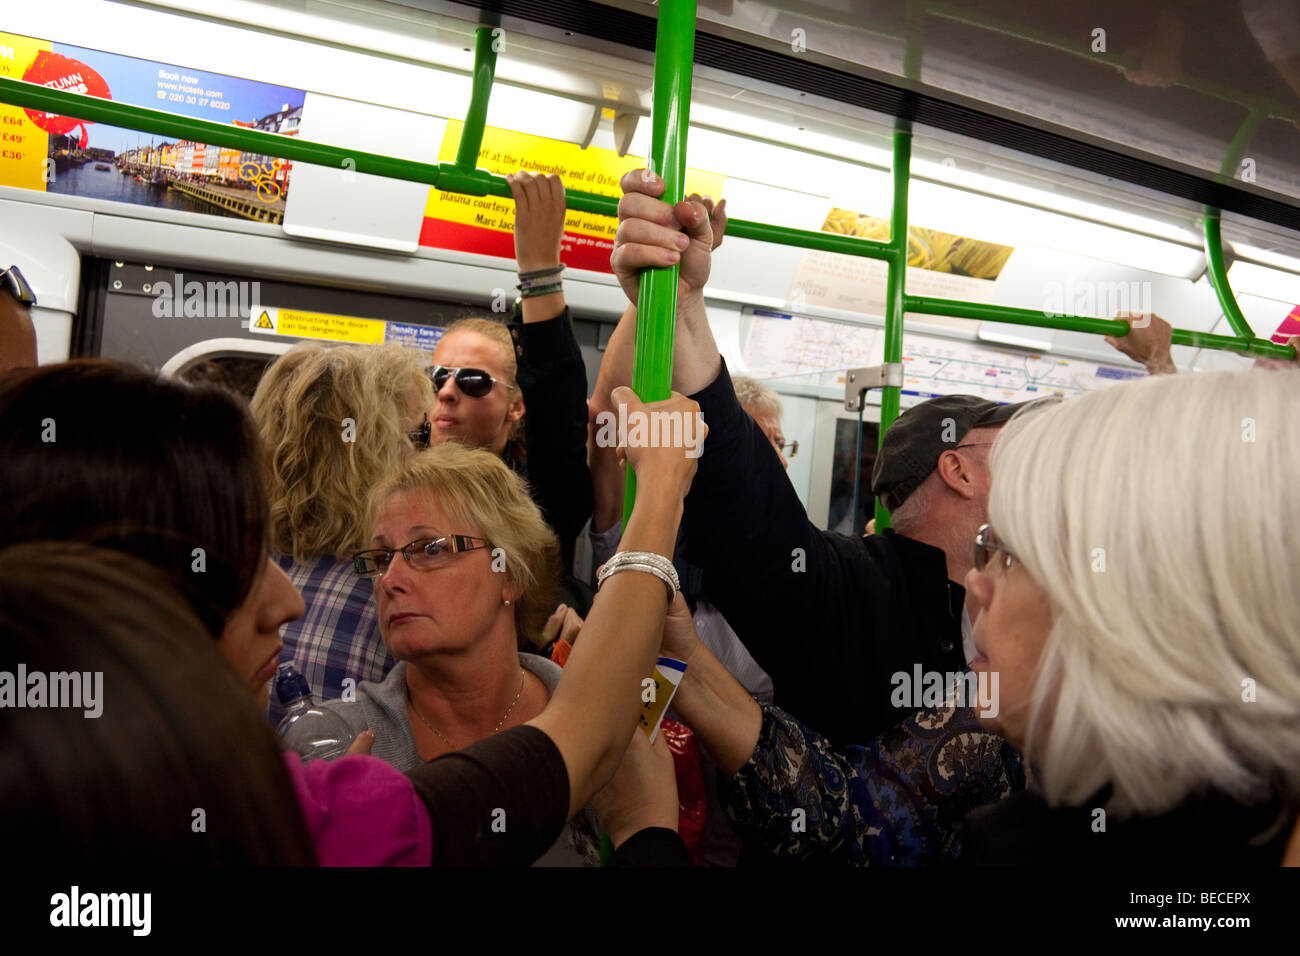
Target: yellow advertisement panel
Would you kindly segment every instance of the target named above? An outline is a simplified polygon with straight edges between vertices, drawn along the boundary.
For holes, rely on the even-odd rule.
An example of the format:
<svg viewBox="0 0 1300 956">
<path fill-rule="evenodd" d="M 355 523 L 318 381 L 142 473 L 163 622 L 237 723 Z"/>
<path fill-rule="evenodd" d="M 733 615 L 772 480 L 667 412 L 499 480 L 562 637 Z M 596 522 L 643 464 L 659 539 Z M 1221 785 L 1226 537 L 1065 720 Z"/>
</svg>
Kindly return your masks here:
<svg viewBox="0 0 1300 956">
<path fill-rule="evenodd" d="M 0 185 L 39 190 L 45 190 L 52 166 L 47 157 L 49 134 L 32 121 L 21 107 L 0 103 Z M 26 67 L 34 61 L 41 52 L 51 53 L 51 43 L 18 35 L 0 32 L 0 76 L 21 80 Z"/>
<path fill-rule="evenodd" d="M 559 175 L 566 189 L 620 197 L 619 181 L 626 172 L 646 166 L 644 158 L 619 155 L 612 150 L 578 145 L 490 127 L 485 129 L 477 166 L 500 176 L 522 170 Z M 431 187 L 426 206 L 420 245 L 513 258 L 514 201 L 490 196 L 474 197 L 444 192 Z M 608 261 L 617 227 L 616 218 L 570 211 L 566 217 L 561 259 L 570 267 L 609 272 Z M 720 174 L 688 168 L 684 191 L 719 198 L 726 178 Z M 440 162 L 454 162 L 464 122 L 449 121 L 439 156 Z"/>
</svg>

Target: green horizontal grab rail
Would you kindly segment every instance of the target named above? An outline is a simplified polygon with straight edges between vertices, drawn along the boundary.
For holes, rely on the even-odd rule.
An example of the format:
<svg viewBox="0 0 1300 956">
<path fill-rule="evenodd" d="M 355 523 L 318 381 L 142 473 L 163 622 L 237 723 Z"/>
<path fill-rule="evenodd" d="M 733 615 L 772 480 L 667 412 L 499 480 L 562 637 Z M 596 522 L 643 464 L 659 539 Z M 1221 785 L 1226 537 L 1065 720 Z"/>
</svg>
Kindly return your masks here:
<svg viewBox="0 0 1300 956">
<path fill-rule="evenodd" d="M 322 166 L 426 184 L 448 191 L 480 196 L 491 195 L 508 199 L 513 197 L 505 178 L 479 170 L 467 173 L 450 163 L 430 164 L 341 147 L 211 121 L 174 115 L 163 111 L 53 89 L 0 76 L 0 102 L 124 128 Z M 885 258 L 887 244 L 853 237 L 791 228 L 729 218 L 727 235 L 843 254 Z M 616 218 L 618 201 L 615 197 L 569 189 L 565 199 L 569 209 Z"/>
<path fill-rule="evenodd" d="M 916 314 L 928 314 L 1056 329 L 1102 335 L 1124 336 L 1129 330 L 1128 322 L 1120 320 L 1068 315 L 1050 316 L 1040 311 L 929 297 L 906 295 L 904 299 L 905 311 Z M 1171 344 L 1191 347 L 1243 352 L 1266 357 L 1289 359 L 1293 357 L 1294 349 L 1252 336 L 1238 337 L 1174 329 Z"/>
<path fill-rule="evenodd" d="M 327 167 L 428 184 L 444 190 L 482 196 L 513 197 L 504 178 L 480 170 L 466 174 L 450 163 L 429 164 L 314 142 L 295 137 L 180 116 L 153 109 L 49 88 L 0 76 L 0 102 L 31 109 L 109 125 Z M 728 236 L 884 260 L 890 257 L 889 244 L 840 235 L 769 225 L 745 220 L 728 219 Z M 983 319 L 1088 332 L 1087 324 L 1112 321 L 1068 316 L 1047 318 L 1042 313 L 969 303 L 906 297 L 907 302 L 943 302 L 949 316 L 972 317 L 968 312 L 953 310 L 974 308 L 991 310 L 978 316 Z M 1174 342 L 1271 358 L 1294 359 L 1295 349 L 1257 338 L 1238 338 L 1175 330 Z M 568 191 L 566 200 L 569 209 L 612 217 L 617 217 L 617 198 L 578 191 Z M 1109 334 L 1123 334 L 1121 328 L 1109 327 Z"/>
</svg>

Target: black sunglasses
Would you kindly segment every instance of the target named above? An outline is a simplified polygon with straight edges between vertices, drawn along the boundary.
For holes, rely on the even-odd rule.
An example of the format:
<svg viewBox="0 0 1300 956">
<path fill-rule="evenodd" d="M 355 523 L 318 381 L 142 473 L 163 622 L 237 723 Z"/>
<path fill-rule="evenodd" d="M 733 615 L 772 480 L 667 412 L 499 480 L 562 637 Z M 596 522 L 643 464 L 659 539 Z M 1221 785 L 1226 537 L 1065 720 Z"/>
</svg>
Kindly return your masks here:
<svg viewBox="0 0 1300 956">
<path fill-rule="evenodd" d="M 17 300 L 19 304 L 29 308 L 37 304 L 37 300 L 33 290 L 20 271 L 17 266 L 12 266 L 0 274 L 0 284 Z"/>
<path fill-rule="evenodd" d="M 422 423 L 419 427 L 407 432 L 407 436 L 418 452 L 429 448 L 431 433 L 431 424 L 425 411 Z"/>
<path fill-rule="evenodd" d="M 489 373 L 481 369 L 460 367 L 448 367 L 439 365 L 430 367 L 428 373 L 436 391 L 441 391 L 448 379 L 453 377 L 457 386 L 467 397 L 482 398 L 490 393 L 494 385 L 499 382 L 509 390 L 516 390 L 516 386 L 497 379 Z"/>
</svg>

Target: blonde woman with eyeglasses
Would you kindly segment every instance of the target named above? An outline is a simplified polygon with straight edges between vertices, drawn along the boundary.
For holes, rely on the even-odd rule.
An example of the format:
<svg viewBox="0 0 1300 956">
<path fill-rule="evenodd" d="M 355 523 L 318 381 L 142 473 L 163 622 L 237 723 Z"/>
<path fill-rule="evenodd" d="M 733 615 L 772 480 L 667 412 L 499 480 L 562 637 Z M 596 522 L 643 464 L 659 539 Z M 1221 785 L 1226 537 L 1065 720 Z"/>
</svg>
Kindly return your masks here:
<svg viewBox="0 0 1300 956">
<path fill-rule="evenodd" d="M 561 677 L 560 666 L 520 648 L 535 645 L 552 608 L 560 571 L 558 542 L 521 480 L 496 454 L 446 441 L 407 461 L 369 491 L 370 537 L 352 558 L 356 579 L 372 586 L 379 629 L 388 654 L 398 662 L 383 681 L 361 683 L 354 703 L 333 700 L 326 705 L 358 732 L 370 729 L 376 734 L 371 753 L 403 771 L 534 719 L 544 710 Z M 573 834 L 584 853 L 595 853 L 595 832 L 590 820 L 581 816 Z M 564 840 L 550 861 L 577 864 L 582 860 Z"/>
</svg>

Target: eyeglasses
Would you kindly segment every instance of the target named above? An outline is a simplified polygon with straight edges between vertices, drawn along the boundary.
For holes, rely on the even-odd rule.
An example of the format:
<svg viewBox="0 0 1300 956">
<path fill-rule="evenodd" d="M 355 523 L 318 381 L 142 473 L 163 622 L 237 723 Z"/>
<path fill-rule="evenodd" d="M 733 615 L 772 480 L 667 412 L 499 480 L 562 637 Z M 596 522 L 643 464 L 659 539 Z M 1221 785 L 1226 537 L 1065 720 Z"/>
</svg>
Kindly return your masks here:
<svg viewBox="0 0 1300 956">
<path fill-rule="evenodd" d="M 973 443 L 968 443 L 956 445 L 952 450 L 971 447 L 977 447 L 992 446 L 994 442 L 977 442 Z"/>
<path fill-rule="evenodd" d="M 457 386 L 467 397 L 482 398 L 488 395 L 495 384 L 500 383 L 510 390 L 515 390 L 517 386 L 501 381 L 482 369 L 459 367 L 431 366 L 427 371 L 436 391 L 441 391 L 448 379 L 453 377 Z"/>
<path fill-rule="evenodd" d="M 428 448 L 430 443 L 431 429 L 432 427 L 425 412 L 421 426 L 413 430 L 407 432 L 407 437 L 413 444 L 416 450 L 420 451 Z"/>
<path fill-rule="evenodd" d="M 798 440 L 776 442 L 777 446 L 788 460 L 795 457 L 799 449 L 799 444 Z"/>
<path fill-rule="evenodd" d="M 440 537 L 417 539 L 400 548 L 392 549 L 370 549 L 354 554 L 352 558 L 353 570 L 358 576 L 370 578 L 381 576 L 388 570 L 395 554 L 400 552 L 412 568 L 426 570 L 439 566 L 446 555 L 490 547 L 490 543 L 483 539 L 455 534 Z"/>
<path fill-rule="evenodd" d="M 21 305 L 29 308 L 37 304 L 37 300 L 33 290 L 20 271 L 17 266 L 12 266 L 0 274 L 0 283 L 17 301 Z"/>
<path fill-rule="evenodd" d="M 976 571 L 983 571 L 988 564 L 991 557 L 995 552 L 1000 552 L 1003 556 L 1003 567 L 1010 568 L 1018 560 L 1017 556 L 1006 547 L 992 530 L 990 525 L 986 523 L 979 528 L 975 536 L 974 553 L 974 567 Z"/>
</svg>

